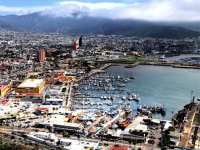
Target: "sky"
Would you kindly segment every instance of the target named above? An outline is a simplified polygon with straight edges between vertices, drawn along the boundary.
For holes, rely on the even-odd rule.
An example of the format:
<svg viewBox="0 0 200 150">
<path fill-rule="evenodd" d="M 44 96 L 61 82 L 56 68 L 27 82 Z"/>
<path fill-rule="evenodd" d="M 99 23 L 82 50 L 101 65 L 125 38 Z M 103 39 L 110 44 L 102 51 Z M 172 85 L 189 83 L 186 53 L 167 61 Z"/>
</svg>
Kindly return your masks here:
<svg viewBox="0 0 200 150">
<path fill-rule="evenodd" d="M 21 15 L 28 14 L 38 12 L 42 15 L 48 15 L 54 17 L 72 17 L 72 14 L 79 12 L 79 18 L 85 15 L 93 17 L 102 17 L 114 19 L 137 19 L 151 21 L 200 21 L 200 0 L 0 0 L 0 15 L 7 15 L 12 14 Z"/>
</svg>

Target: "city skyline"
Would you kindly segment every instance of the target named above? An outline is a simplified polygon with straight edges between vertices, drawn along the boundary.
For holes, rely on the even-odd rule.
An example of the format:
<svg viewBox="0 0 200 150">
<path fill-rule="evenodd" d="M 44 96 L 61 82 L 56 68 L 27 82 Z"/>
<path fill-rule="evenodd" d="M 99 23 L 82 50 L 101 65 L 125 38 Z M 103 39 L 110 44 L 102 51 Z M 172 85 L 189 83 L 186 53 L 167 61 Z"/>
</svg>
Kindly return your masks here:
<svg viewBox="0 0 200 150">
<path fill-rule="evenodd" d="M 110 0 L 77 0 L 73 1 L 61 0 L 45 0 L 41 1 L 37 0 L 28 1 L 22 0 L 18 1 L 10 0 L 0 0 L 0 15 L 21 15 L 35 13 L 39 13 L 42 15 L 48 15 L 54 17 L 72 17 L 74 13 L 78 14 L 78 17 L 86 16 L 95 17 L 101 17 L 115 19 L 135 19 L 151 21 L 200 21 L 199 10 L 200 5 L 200 1 L 196 0 L 161 0 L 163 1 L 157 0 L 116 0 L 118 1 Z"/>
</svg>

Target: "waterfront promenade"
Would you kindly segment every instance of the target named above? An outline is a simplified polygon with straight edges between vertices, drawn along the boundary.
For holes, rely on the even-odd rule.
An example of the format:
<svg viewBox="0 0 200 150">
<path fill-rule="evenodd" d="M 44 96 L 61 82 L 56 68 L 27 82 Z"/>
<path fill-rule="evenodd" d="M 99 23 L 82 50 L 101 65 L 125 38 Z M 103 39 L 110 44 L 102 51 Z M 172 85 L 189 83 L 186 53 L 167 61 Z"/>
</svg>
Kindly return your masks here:
<svg viewBox="0 0 200 150">
<path fill-rule="evenodd" d="M 195 117 L 197 113 L 199 104 L 195 104 L 195 102 L 192 106 L 191 110 L 188 110 L 188 111 L 187 115 L 186 115 L 188 119 L 186 123 L 185 122 L 184 127 L 182 135 L 180 138 L 181 139 L 178 145 L 180 147 L 193 147 L 193 144 L 191 140 L 193 134 L 194 134 L 192 130 L 195 125 L 194 123 Z"/>
</svg>

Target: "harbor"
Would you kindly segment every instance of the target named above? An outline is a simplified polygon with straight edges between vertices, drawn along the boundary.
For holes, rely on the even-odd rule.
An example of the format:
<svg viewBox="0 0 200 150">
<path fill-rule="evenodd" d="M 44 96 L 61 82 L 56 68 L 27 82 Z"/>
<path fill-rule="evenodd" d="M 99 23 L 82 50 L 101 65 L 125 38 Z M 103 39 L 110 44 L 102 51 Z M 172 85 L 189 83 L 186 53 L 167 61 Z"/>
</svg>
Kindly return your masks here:
<svg viewBox="0 0 200 150">
<path fill-rule="evenodd" d="M 159 119 L 171 119 L 173 113 L 178 111 L 181 107 L 180 103 L 187 103 L 191 96 L 190 90 L 196 91 L 195 95 L 199 96 L 198 89 L 200 90 L 197 83 L 199 83 L 200 81 L 194 81 L 191 76 L 198 76 L 198 70 L 189 70 L 194 73 L 188 77 L 183 75 L 188 72 L 184 69 L 178 68 L 172 68 L 169 66 L 152 66 L 140 65 L 133 68 L 125 68 L 123 64 L 118 65 L 113 65 L 102 72 L 101 73 L 93 74 L 89 77 L 83 79 L 78 83 L 79 85 L 74 96 L 74 109 L 86 108 L 98 108 L 95 110 L 106 110 L 112 106 L 118 107 L 117 106 L 125 104 L 131 108 L 132 112 L 136 115 L 138 112 L 138 107 L 141 106 L 156 108 L 157 107 L 161 108 L 164 106 L 165 110 L 164 113 L 152 113 L 153 116 Z M 167 77 L 163 77 L 162 74 L 167 74 Z M 170 86 L 174 83 L 178 83 L 174 86 Z M 184 87 L 185 83 L 189 86 Z M 187 80 L 181 81 L 186 78 L 188 78 Z M 181 78 L 177 78 L 178 75 Z M 153 109 L 152 112 L 156 112 Z"/>
<path fill-rule="evenodd" d="M 18 134 L 22 132 L 31 140 L 39 142 L 48 145 L 58 147 L 63 146 L 67 149 L 68 147 L 66 143 L 72 143 L 75 147 L 78 145 L 83 147 L 85 146 L 81 140 L 91 139 L 97 142 L 94 146 L 91 140 L 86 147 L 100 149 L 116 146 L 116 143 L 124 142 L 124 145 L 132 149 L 136 146 L 142 149 L 146 147 L 150 147 L 158 149 L 164 145 L 182 147 L 189 146 L 188 142 L 198 145 L 198 143 L 191 141 L 180 142 L 180 137 L 184 139 L 188 139 L 189 132 L 183 137 L 179 131 L 179 126 L 174 126 L 172 119 L 176 113 L 186 104 L 189 103 L 194 96 L 199 97 L 198 93 L 200 81 L 197 78 L 199 74 L 198 70 L 189 70 L 190 75 L 187 75 L 188 71 L 180 68 L 175 68 L 164 66 L 153 66 L 139 65 L 132 68 L 126 68 L 124 64 L 107 64 L 106 68 L 102 67 L 92 71 L 79 78 L 68 83 L 57 82 L 52 86 L 46 87 L 43 96 L 43 102 L 35 103 L 25 101 L 17 102 L 12 102 L 2 107 L 2 112 L 1 125 L 12 134 L 14 130 Z M 161 134 L 169 131 L 171 138 L 169 143 L 163 143 L 165 138 Z M 188 126 L 192 127 L 188 118 Z M 195 128 L 192 128 L 191 132 L 194 132 Z M 75 138 L 74 142 L 69 140 Z M 194 115 L 189 114 L 190 118 Z M 42 132 L 34 132 L 38 130 Z M 19 127 L 23 130 L 18 130 Z"/>
</svg>

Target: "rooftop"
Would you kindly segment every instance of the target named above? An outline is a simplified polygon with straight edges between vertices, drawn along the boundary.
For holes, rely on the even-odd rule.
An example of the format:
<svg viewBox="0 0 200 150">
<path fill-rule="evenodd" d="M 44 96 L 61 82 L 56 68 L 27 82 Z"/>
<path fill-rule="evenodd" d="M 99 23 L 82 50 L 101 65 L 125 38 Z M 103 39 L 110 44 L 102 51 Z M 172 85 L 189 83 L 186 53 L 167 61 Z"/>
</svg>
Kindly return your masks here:
<svg viewBox="0 0 200 150">
<path fill-rule="evenodd" d="M 137 119 L 136 117 L 134 121 L 133 119 L 133 122 L 127 126 L 123 132 L 121 133 L 124 135 L 129 135 L 129 133 L 130 135 L 129 130 L 139 130 L 146 131 L 147 130 L 147 126 L 140 123 L 143 122 L 143 117 L 137 117 Z"/>
<path fill-rule="evenodd" d="M 44 79 L 27 79 L 23 81 L 18 87 L 19 88 L 35 88 L 40 86 L 44 81 Z"/>
</svg>

